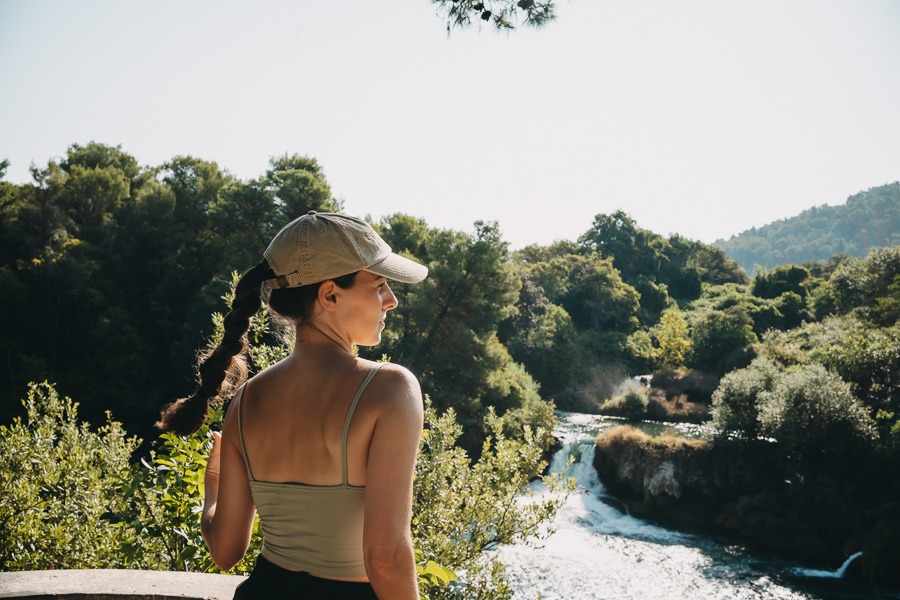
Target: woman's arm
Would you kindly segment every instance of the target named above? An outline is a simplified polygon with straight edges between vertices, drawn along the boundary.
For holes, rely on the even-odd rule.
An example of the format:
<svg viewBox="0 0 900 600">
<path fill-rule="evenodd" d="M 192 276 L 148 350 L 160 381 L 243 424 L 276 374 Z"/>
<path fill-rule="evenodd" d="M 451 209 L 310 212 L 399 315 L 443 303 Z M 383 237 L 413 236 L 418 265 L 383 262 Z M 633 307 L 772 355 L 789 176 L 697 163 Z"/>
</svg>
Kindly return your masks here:
<svg viewBox="0 0 900 600">
<path fill-rule="evenodd" d="M 423 425 L 423 409 L 421 393 L 418 382 L 405 368 L 387 364 L 379 373 L 378 378 L 384 378 L 378 388 L 380 409 L 368 455 L 366 482 L 366 502 L 364 536 L 364 552 L 367 574 L 379 600 L 418 600 L 418 590 L 410 528 L 414 467 Z"/>
<path fill-rule="evenodd" d="M 250 491 L 247 473 L 239 445 L 236 419 L 231 410 L 226 416 L 222 434 L 215 433 L 205 476 L 205 496 L 201 522 L 201 531 L 214 562 L 223 570 L 229 570 L 242 559 L 249 545 L 255 508 Z"/>
</svg>

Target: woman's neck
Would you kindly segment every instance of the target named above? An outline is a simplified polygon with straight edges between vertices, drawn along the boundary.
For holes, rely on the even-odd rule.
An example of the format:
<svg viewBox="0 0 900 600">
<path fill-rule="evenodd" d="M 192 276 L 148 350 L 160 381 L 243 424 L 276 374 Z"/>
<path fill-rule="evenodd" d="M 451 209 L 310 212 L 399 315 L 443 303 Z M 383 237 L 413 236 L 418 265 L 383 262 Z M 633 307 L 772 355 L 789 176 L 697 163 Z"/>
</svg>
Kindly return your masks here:
<svg viewBox="0 0 900 600">
<path fill-rule="evenodd" d="M 352 344 L 341 336 L 332 328 L 327 325 L 309 322 L 298 327 L 296 333 L 295 353 L 302 352 L 333 353 L 352 356 L 353 352 Z"/>
</svg>

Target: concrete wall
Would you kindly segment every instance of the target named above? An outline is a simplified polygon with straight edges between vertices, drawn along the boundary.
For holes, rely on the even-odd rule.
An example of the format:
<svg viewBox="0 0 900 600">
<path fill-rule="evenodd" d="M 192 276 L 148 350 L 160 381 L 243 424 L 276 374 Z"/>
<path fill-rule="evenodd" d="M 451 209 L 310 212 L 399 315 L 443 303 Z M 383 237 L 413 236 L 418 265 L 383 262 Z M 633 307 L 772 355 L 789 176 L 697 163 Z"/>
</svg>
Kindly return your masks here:
<svg viewBox="0 0 900 600">
<path fill-rule="evenodd" d="M 243 576 L 178 572 L 100 569 L 59 570 L 0 573 L 0 598 L 20 598 L 66 600 L 185 600 L 231 600 L 236 586 L 244 580 Z"/>
</svg>

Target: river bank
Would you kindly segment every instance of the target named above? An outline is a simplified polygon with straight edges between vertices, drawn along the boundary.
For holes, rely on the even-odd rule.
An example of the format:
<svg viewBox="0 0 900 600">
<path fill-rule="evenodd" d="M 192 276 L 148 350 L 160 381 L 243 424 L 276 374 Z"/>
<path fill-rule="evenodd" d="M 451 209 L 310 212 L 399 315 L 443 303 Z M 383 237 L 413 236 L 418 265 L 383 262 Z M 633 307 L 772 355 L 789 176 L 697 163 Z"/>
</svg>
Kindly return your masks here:
<svg viewBox="0 0 900 600">
<path fill-rule="evenodd" d="M 782 455 L 776 444 L 762 440 L 751 443 L 717 444 L 673 438 L 654 438 L 632 427 L 616 427 L 599 434 L 593 464 L 608 493 L 626 505 L 630 514 L 679 528 L 686 527 L 737 535 L 755 545 L 803 560 L 821 564 L 839 564 L 855 553 L 863 553 L 851 566 L 847 575 L 870 584 L 900 587 L 900 574 L 896 568 L 900 561 L 900 505 L 886 494 L 886 485 L 847 471 L 838 477 L 833 470 L 797 463 Z"/>
</svg>

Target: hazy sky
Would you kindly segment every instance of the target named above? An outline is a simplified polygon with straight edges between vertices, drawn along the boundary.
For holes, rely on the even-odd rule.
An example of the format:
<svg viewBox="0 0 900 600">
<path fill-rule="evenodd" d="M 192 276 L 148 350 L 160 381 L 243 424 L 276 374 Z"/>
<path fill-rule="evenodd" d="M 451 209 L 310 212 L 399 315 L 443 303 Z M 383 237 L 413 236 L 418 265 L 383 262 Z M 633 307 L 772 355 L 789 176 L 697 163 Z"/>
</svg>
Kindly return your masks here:
<svg viewBox="0 0 900 600">
<path fill-rule="evenodd" d="M 428 0 L 330 1 L 0 0 L 0 157 L 12 161 L 6 179 L 18 183 L 30 180 L 28 167 L 62 156 L 70 144 L 94 141 L 120 146 L 144 165 L 158 165 L 179 154 L 211 160 L 243 180 L 262 175 L 271 156 L 288 152 L 316 156 L 347 213 L 377 217 L 398 211 L 425 218 L 430 225 L 470 230 L 474 220 L 496 220 L 512 247 L 579 236 L 597 213 L 625 209 L 644 227 L 662 234 L 677 233 L 708 242 L 823 204 L 839 204 L 856 192 L 900 179 L 900 2 L 868 0 L 559 0 L 557 21 L 545 29 L 496 33 L 490 28 L 448 34 Z"/>
</svg>

